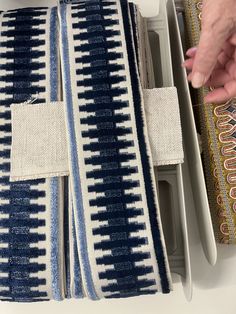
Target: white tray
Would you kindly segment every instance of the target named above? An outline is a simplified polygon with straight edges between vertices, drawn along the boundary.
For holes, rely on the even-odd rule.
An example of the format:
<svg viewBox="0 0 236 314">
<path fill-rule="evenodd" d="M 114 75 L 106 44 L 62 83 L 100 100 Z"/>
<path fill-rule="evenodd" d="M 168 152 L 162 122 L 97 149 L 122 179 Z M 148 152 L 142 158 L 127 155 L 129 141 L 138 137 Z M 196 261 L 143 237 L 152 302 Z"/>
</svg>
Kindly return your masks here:
<svg viewBox="0 0 236 314">
<path fill-rule="evenodd" d="M 184 179 L 184 175 L 182 165 L 167 167 L 160 167 L 156 169 L 159 188 L 159 193 L 161 213 L 163 227 L 171 271 L 174 274 L 180 274 L 186 298 L 190 301 L 192 297 L 192 280 L 190 260 L 189 243 L 186 216 L 186 204 L 185 195 L 189 191 L 185 191 L 183 183 Z M 159 13 L 158 17 L 148 18 L 148 27 L 155 73 L 156 81 L 156 87 L 170 87 L 175 85 L 174 82 L 171 53 L 166 5 L 166 1 L 160 1 Z"/>
<path fill-rule="evenodd" d="M 173 0 L 168 0 L 167 2 L 169 27 L 170 33 L 172 55 L 175 84 L 178 90 L 179 96 L 182 124 L 184 139 L 185 149 L 191 182 L 196 214 L 198 221 L 198 225 L 202 244 L 206 257 L 211 265 L 215 265 L 217 258 L 217 251 L 210 212 L 204 176 L 196 128 L 187 78 L 186 72 L 180 65 L 184 60 L 184 56 L 181 41 L 176 12 Z"/>
</svg>

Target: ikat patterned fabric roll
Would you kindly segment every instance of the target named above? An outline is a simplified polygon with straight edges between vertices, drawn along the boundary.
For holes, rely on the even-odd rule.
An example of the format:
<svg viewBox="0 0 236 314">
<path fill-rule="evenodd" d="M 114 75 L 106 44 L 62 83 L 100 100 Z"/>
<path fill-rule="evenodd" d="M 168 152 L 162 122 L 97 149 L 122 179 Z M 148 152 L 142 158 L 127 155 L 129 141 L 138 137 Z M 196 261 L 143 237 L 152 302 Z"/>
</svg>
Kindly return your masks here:
<svg viewBox="0 0 236 314">
<path fill-rule="evenodd" d="M 92 0 L 86 1 L 60 2 L 60 37 L 62 65 L 62 76 L 68 141 L 69 145 L 69 161 L 72 202 L 81 271 L 86 295 L 91 299 L 128 297 L 159 292 L 167 293 L 170 291 L 170 277 L 160 218 L 159 209 L 144 111 L 143 100 L 136 58 L 134 38 L 128 1 L 114 1 Z"/>
<path fill-rule="evenodd" d="M 93 300 L 105 298 L 123 298 L 158 293 L 169 293 L 172 286 L 160 215 L 144 108 L 143 96 L 140 82 L 137 55 L 137 30 L 136 7 L 125 0 L 79 0 L 75 1 L 60 1 L 56 8 L 24 8 L 0 13 L 0 202 L 0 299 L 5 301 L 30 302 L 88 297 Z M 9 182 L 12 135 L 11 105 L 60 103 L 64 103 L 69 169 L 69 176 Z"/>
</svg>

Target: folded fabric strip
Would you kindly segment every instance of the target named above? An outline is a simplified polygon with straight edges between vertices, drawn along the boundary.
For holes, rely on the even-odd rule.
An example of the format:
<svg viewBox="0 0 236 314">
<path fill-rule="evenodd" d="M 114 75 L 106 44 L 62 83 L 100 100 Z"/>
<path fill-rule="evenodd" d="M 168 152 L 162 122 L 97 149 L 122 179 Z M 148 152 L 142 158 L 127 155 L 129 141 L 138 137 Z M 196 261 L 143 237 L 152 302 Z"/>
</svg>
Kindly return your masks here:
<svg viewBox="0 0 236 314">
<path fill-rule="evenodd" d="M 236 120 L 235 115 L 236 105 L 235 98 L 223 104 L 204 104 L 204 97 L 209 90 L 208 88 L 203 88 L 199 90 L 196 100 L 197 104 L 202 104 L 195 107 L 197 122 L 201 135 L 203 150 L 204 164 L 209 201 L 213 222 L 216 239 L 219 243 L 236 244 L 236 200 L 235 202 L 236 189 L 235 172 L 236 174 L 235 127 Z M 192 46 L 196 46 L 199 41 L 201 26 L 201 17 L 202 3 L 197 0 L 185 0 L 186 18 L 189 35 Z"/>
<path fill-rule="evenodd" d="M 0 37 L 0 162 L 0 298 L 4 300 L 25 302 L 87 297 L 91 299 L 130 297 L 160 292 L 169 293 L 172 287 L 160 216 L 142 94 L 136 57 L 137 47 L 134 43 L 137 29 L 136 7 L 123 0 L 93 0 L 79 1 L 61 1 L 56 8 L 28 8 L 0 13 L 1 32 Z M 12 142 L 12 128 L 10 106 L 29 102 L 36 106 L 52 103 L 56 106 L 62 100 L 64 107 L 69 167 L 69 177 L 56 177 L 9 182 L 10 166 L 10 150 Z M 59 39 L 57 35 L 58 27 L 57 15 L 59 15 Z M 61 99 L 61 79 L 64 99 Z M 62 78 L 58 69 L 61 61 Z M 59 59 L 58 44 L 62 53 Z"/>
<path fill-rule="evenodd" d="M 125 297 L 153 293 L 160 291 L 167 293 L 170 289 L 170 277 L 160 221 L 158 203 L 144 114 L 143 103 L 137 68 L 129 10 L 128 1 L 112 1 L 93 0 L 89 1 L 73 1 L 73 5 L 60 1 L 60 19 L 63 90 L 65 97 L 66 124 L 68 133 L 70 179 L 79 257 L 84 287 L 87 296 L 92 299 Z"/>
<path fill-rule="evenodd" d="M 174 87 L 170 87 L 166 88 L 161 88 L 145 89 L 143 90 L 145 102 L 145 114 L 148 127 L 148 131 L 152 155 L 153 163 L 154 166 L 174 165 L 183 163 L 184 159 L 181 124 L 180 119 L 179 103 L 178 102 L 177 89 Z"/>
<path fill-rule="evenodd" d="M 39 95 L 38 103 L 58 100 L 58 58 L 56 42 L 57 38 L 57 29 L 56 24 L 57 12 L 56 8 L 51 9 L 43 8 L 26 8 L 1 13 L 0 18 L 1 31 L 0 42 L 0 119 L 1 123 L 0 132 L 0 274 L 0 296 L 2 300 L 27 302 L 54 299 L 59 300 L 64 298 L 64 280 L 63 230 L 62 219 L 64 206 L 62 197 L 63 191 L 63 178 L 42 179 L 13 183 L 9 182 L 11 135 L 11 123 L 10 104 L 15 103 L 22 103 Z"/>
<path fill-rule="evenodd" d="M 10 182 L 31 179 L 48 178 L 58 176 L 69 176 L 69 169 L 64 110 L 64 106 L 63 102 L 52 102 L 48 104 L 21 104 L 11 105 L 12 127 L 12 134 Z M 178 164 L 183 163 L 183 152 L 182 139 L 177 91 L 175 87 L 170 87 L 166 88 L 158 88 L 143 90 L 144 97 L 145 113 L 152 156 L 153 166 L 158 166 Z"/>
</svg>

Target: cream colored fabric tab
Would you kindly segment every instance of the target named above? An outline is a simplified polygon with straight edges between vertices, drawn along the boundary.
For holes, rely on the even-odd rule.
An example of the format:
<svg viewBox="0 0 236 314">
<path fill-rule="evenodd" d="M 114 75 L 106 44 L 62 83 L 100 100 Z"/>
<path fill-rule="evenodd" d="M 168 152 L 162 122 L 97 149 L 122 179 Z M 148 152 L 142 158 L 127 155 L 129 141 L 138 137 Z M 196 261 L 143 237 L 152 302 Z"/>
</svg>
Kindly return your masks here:
<svg viewBox="0 0 236 314">
<path fill-rule="evenodd" d="M 178 100 L 177 89 L 174 87 L 170 87 L 166 88 L 143 89 L 145 104 L 145 109 L 149 136 L 153 160 L 154 166 L 159 166 L 177 164 L 183 163 L 184 157 L 182 138 L 182 133 Z"/>
<path fill-rule="evenodd" d="M 10 181 L 14 181 L 43 178 L 62 176 L 69 175 L 68 155 L 63 102 L 54 102 L 49 104 L 15 104 L 11 106 L 12 118 L 12 133 L 11 162 Z M 146 117 L 154 166 L 168 165 L 182 163 L 184 157 L 182 143 L 182 139 L 178 100 L 176 88 L 162 88 L 158 89 L 143 90 L 144 94 Z"/>
<path fill-rule="evenodd" d="M 10 181 L 14 181 L 41 178 L 61 176 L 69 174 L 68 167 L 68 160 L 66 136 L 65 128 L 63 103 L 59 102 L 53 102 L 49 104 L 17 104 L 11 105 L 12 121 L 12 135 L 11 158 L 11 164 Z"/>
</svg>

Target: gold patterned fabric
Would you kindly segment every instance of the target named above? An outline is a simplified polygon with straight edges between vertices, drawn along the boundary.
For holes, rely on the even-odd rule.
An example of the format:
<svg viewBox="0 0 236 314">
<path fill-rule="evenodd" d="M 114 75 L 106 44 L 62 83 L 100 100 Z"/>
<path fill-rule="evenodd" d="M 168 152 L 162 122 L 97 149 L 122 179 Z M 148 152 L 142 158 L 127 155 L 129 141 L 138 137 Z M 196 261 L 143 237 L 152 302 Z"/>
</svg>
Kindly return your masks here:
<svg viewBox="0 0 236 314">
<path fill-rule="evenodd" d="M 236 100 L 234 99 L 222 104 L 205 104 L 203 99 L 205 95 L 209 90 L 201 87 L 193 97 L 194 109 L 198 131 L 201 133 L 203 145 L 203 161 L 207 186 L 208 195 L 211 211 L 215 234 L 217 242 L 228 244 L 236 244 L 236 152 Z M 196 46 L 199 41 L 201 26 L 202 2 L 194 0 L 184 0 L 185 6 L 185 14 L 186 26 L 188 30 L 190 46 Z"/>
</svg>

